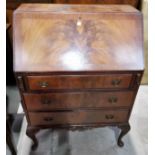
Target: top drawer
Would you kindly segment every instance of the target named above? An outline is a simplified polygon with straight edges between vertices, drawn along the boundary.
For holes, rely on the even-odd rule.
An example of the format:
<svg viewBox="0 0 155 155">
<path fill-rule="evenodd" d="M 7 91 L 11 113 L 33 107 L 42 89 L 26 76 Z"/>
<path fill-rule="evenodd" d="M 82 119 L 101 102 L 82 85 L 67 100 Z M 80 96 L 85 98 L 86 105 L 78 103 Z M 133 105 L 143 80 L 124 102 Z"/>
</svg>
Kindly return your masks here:
<svg viewBox="0 0 155 155">
<path fill-rule="evenodd" d="M 28 84 L 30 90 L 42 90 L 61 89 L 102 89 L 110 88 L 112 89 L 123 88 L 127 88 L 129 87 L 131 82 L 132 76 L 131 74 L 108 74 L 106 75 L 60 75 L 38 76 L 27 76 Z"/>
</svg>

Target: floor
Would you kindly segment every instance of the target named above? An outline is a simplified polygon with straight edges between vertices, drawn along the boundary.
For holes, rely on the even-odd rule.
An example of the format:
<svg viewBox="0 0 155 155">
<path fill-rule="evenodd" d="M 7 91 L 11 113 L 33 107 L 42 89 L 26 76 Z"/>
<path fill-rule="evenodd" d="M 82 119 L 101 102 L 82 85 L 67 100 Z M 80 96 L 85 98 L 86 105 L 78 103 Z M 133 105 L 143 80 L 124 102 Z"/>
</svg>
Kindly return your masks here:
<svg viewBox="0 0 155 155">
<path fill-rule="evenodd" d="M 32 141 L 25 135 L 26 127 L 27 123 L 25 117 L 24 119 L 17 147 L 18 155 L 147 155 L 148 153 L 148 134 L 147 136 L 148 130 L 148 113 L 147 108 L 148 104 L 147 99 L 148 88 L 146 85 L 142 85 L 139 90 L 132 113 L 130 120 L 131 127 L 131 131 L 124 137 L 125 146 L 123 148 L 119 148 L 116 144 L 116 138 L 113 130 L 116 130 L 116 128 L 111 128 L 107 127 L 83 131 L 84 132 L 74 131 L 75 132 L 70 131 L 60 130 L 61 131 L 44 130 L 40 131 L 37 135 L 39 142 L 39 148 L 35 151 L 30 151 L 31 149 Z M 6 153 L 9 155 L 9 152 Z"/>
<path fill-rule="evenodd" d="M 9 114 L 16 114 L 19 106 L 20 98 L 18 88 L 15 86 L 7 86 L 6 89 L 6 93 L 8 97 L 8 104 L 9 102 L 7 110 Z"/>
</svg>

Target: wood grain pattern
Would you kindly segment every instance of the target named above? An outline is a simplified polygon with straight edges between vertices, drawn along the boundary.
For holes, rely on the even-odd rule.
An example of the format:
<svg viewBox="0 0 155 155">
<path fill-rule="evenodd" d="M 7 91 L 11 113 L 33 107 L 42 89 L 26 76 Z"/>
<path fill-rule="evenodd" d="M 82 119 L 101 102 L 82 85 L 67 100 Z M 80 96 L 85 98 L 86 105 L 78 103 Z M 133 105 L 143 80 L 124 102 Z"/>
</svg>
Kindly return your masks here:
<svg viewBox="0 0 155 155">
<path fill-rule="evenodd" d="M 136 13 L 139 11 L 133 7 L 129 5 L 79 5 L 81 4 L 77 5 L 59 4 L 27 4 L 23 4 L 19 7 L 18 7 L 16 11 L 19 12 L 39 11 L 44 12 L 49 12 L 49 11 L 53 13 L 53 12 L 64 13 L 77 13 L 79 14 L 83 12 L 86 13 L 105 13 L 110 12 L 108 13 L 119 12 L 117 13 L 121 12 L 132 13 Z"/>
<path fill-rule="evenodd" d="M 129 4 L 133 6 L 137 7 L 138 3 L 138 0 L 77 0 L 79 1 L 75 0 L 54 0 L 54 3 L 59 3 L 64 4 L 62 3 L 73 4 Z"/>
<path fill-rule="evenodd" d="M 127 88 L 129 87 L 131 82 L 132 76 L 131 74 L 111 74 L 109 75 L 99 75 L 101 76 L 95 75 L 74 75 L 68 76 L 63 75 L 57 76 L 27 76 L 29 86 L 30 90 L 42 90 L 59 89 L 88 89 L 93 88 L 91 89 L 100 88 L 111 88 L 115 89 L 122 88 Z M 45 82 L 46 86 L 42 86 Z M 115 84 L 115 80 L 117 82 L 118 80 L 118 83 Z"/>
<path fill-rule="evenodd" d="M 26 4 L 19 7 L 14 13 L 14 69 L 20 91 L 22 102 L 28 122 L 27 134 L 34 142 L 35 147 L 38 143 L 35 134 L 39 129 L 46 128 L 59 128 L 78 129 L 78 127 L 101 127 L 105 125 L 116 126 L 120 127 L 122 130 L 118 139 L 118 145 L 123 146 L 122 138 L 129 130 L 129 120 L 133 105 L 144 70 L 143 57 L 143 27 L 142 14 L 131 6 L 107 5 L 68 5 Z"/>
<path fill-rule="evenodd" d="M 124 122 L 127 120 L 128 112 L 129 111 L 104 111 L 100 110 L 98 111 L 83 111 L 65 112 L 58 112 L 60 113 L 48 112 L 36 113 L 30 112 L 29 114 L 32 126 L 52 124 L 74 124 L 91 123 L 101 123 L 101 122 L 105 123 Z"/>
<path fill-rule="evenodd" d="M 127 4 L 131 5 L 139 10 L 140 6 L 142 0 L 19 0 L 21 1 L 17 0 L 6 0 L 6 8 L 9 9 L 13 10 L 15 9 L 23 3 L 48 3 L 52 4 L 53 3 L 58 4 L 62 3 L 60 4 L 123 4 L 123 5 Z"/>
<path fill-rule="evenodd" d="M 33 72 L 60 71 L 78 71 L 97 70 L 101 71 L 110 70 L 143 70 L 144 66 L 143 64 L 142 31 L 141 14 L 133 8 L 129 6 L 121 7 L 117 6 L 99 6 L 93 5 L 89 7 L 87 5 L 82 7 L 79 5 L 64 6 L 60 5 L 47 5 L 45 4 L 41 5 L 24 5 L 15 11 L 14 16 L 14 70 L 17 71 Z M 80 19 L 81 24 L 79 27 L 77 23 Z M 29 12 L 31 12 L 31 17 L 29 13 Z"/>
<path fill-rule="evenodd" d="M 26 104 L 28 110 L 31 111 L 35 111 L 37 110 L 42 111 L 46 111 L 62 109 L 67 110 L 67 109 L 82 108 L 103 108 L 107 107 L 111 108 L 120 107 L 127 107 L 131 106 L 134 95 L 134 92 L 132 91 L 128 91 L 126 92 L 81 92 L 61 93 L 56 93 L 36 94 L 27 94 L 26 92 L 24 95 L 23 93 Z"/>
</svg>

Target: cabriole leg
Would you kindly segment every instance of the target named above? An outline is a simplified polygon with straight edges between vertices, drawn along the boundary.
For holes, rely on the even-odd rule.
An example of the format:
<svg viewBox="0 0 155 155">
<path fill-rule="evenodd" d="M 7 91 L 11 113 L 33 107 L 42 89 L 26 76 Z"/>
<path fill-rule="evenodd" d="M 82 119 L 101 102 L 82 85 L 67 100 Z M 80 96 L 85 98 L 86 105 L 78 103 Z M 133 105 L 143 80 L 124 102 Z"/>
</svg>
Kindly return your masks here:
<svg viewBox="0 0 155 155">
<path fill-rule="evenodd" d="M 38 141 L 35 134 L 39 131 L 39 128 L 31 127 L 28 126 L 26 132 L 27 136 L 32 139 L 33 143 L 32 148 L 32 150 L 35 150 L 36 149 L 38 145 Z"/>
<path fill-rule="evenodd" d="M 117 141 L 118 146 L 123 147 L 124 146 L 124 142 L 122 140 L 123 137 L 129 132 L 130 128 L 130 126 L 128 122 L 127 124 L 125 124 L 118 126 L 121 130 L 121 132 L 118 138 L 118 143 Z"/>
</svg>

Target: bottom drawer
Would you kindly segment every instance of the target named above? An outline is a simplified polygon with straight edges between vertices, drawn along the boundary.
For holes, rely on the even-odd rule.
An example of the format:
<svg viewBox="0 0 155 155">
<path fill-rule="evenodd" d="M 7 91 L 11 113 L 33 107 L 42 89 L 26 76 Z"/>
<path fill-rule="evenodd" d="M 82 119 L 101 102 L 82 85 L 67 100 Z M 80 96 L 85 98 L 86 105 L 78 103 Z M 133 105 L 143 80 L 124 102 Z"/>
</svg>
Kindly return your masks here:
<svg viewBox="0 0 155 155">
<path fill-rule="evenodd" d="M 113 111 L 111 110 L 109 111 L 99 110 L 81 111 L 83 110 L 79 111 L 59 112 L 39 112 L 41 113 L 30 112 L 29 114 L 31 125 L 35 126 L 40 125 L 50 125 L 66 124 L 77 124 L 94 123 L 108 123 L 123 122 L 127 121 L 128 117 L 128 111 L 126 110 L 118 110 Z"/>
</svg>

